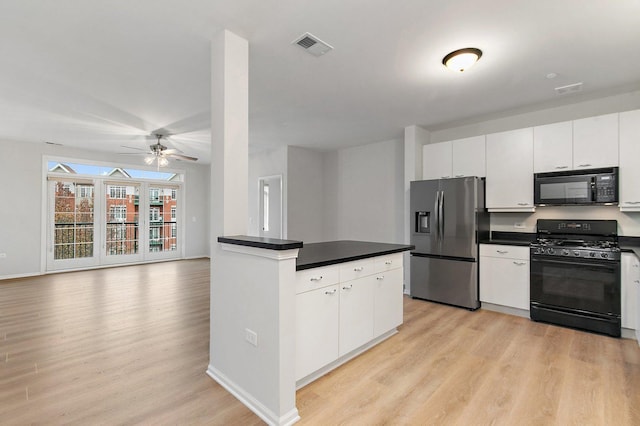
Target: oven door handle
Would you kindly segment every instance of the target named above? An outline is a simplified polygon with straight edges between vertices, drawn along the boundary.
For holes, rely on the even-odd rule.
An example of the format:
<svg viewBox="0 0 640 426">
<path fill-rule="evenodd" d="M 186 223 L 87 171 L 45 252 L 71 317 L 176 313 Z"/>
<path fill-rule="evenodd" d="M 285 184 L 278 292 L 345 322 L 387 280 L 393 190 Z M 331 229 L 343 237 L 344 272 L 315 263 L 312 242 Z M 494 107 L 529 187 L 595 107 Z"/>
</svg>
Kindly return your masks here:
<svg viewBox="0 0 640 426">
<path fill-rule="evenodd" d="M 608 269 L 615 270 L 620 263 L 616 261 L 601 261 L 606 263 L 593 263 L 593 261 L 583 262 L 579 262 L 563 260 L 552 260 L 547 258 L 543 258 L 545 259 L 533 257 L 531 259 L 532 262 L 540 262 L 556 264 L 569 265 L 573 265 L 583 267 L 590 267 L 602 269 Z"/>
</svg>

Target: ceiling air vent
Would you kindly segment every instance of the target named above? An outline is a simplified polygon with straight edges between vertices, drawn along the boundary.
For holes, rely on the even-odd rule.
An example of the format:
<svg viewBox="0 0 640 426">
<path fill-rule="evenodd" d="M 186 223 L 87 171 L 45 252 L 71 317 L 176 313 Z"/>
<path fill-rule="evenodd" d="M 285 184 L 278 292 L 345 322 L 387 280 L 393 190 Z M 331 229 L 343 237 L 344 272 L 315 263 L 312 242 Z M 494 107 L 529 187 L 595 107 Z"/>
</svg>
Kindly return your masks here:
<svg viewBox="0 0 640 426">
<path fill-rule="evenodd" d="M 581 82 L 572 84 L 564 86 L 554 88 L 557 94 L 561 95 L 578 92 L 582 90 L 582 86 L 583 84 L 584 83 Z"/>
<path fill-rule="evenodd" d="M 297 45 L 309 53 L 317 57 L 321 56 L 333 49 L 332 46 L 322 41 L 316 37 L 309 33 L 305 33 L 291 43 Z"/>
</svg>

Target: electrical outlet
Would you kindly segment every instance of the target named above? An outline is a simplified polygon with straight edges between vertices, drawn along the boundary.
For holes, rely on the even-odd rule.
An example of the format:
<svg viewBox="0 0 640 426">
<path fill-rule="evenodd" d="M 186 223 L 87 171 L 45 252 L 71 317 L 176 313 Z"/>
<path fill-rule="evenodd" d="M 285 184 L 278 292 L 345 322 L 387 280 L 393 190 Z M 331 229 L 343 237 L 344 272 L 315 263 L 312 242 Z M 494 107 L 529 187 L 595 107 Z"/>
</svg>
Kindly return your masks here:
<svg viewBox="0 0 640 426">
<path fill-rule="evenodd" d="M 526 228 L 525 224 L 523 223 L 515 223 L 514 226 L 514 228 L 518 229 L 522 229 Z"/>
<path fill-rule="evenodd" d="M 247 328 L 245 330 L 245 340 L 253 345 L 257 347 L 258 345 L 258 338 L 257 333 Z"/>
</svg>

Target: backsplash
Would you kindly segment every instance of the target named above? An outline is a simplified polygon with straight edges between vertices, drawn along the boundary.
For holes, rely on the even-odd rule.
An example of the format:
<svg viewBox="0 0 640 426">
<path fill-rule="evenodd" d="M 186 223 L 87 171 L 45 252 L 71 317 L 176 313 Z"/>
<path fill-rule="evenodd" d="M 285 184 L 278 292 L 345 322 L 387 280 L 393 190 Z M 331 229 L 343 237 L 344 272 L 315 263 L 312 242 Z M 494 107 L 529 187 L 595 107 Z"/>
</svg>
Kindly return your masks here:
<svg viewBox="0 0 640 426">
<path fill-rule="evenodd" d="M 537 207 L 535 213 L 490 213 L 490 223 L 491 231 L 508 232 L 536 232 L 536 219 L 605 219 L 618 221 L 618 231 L 619 235 L 630 236 L 640 236 L 640 212 L 632 213 L 622 213 L 617 206 L 593 206 L 589 207 L 583 206 L 560 206 L 556 207 Z"/>
</svg>

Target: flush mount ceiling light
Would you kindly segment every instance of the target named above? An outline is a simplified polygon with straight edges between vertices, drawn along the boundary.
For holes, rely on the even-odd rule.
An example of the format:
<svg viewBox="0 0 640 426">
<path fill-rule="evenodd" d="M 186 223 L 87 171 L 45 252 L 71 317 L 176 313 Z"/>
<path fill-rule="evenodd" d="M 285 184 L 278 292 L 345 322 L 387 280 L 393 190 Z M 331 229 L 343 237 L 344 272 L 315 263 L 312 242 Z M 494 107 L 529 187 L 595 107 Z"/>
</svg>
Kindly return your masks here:
<svg viewBox="0 0 640 426">
<path fill-rule="evenodd" d="M 463 72 L 475 64 L 479 60 L 482 55 L 482 50 L 475 48 L 464 48 L 452 52 L 448 54 L 443 58 L 442 62 L 446 67 L 455 72 Z"/>
</svg>

